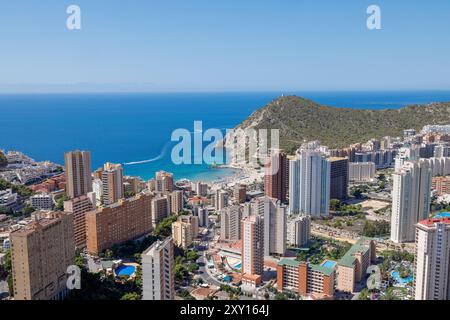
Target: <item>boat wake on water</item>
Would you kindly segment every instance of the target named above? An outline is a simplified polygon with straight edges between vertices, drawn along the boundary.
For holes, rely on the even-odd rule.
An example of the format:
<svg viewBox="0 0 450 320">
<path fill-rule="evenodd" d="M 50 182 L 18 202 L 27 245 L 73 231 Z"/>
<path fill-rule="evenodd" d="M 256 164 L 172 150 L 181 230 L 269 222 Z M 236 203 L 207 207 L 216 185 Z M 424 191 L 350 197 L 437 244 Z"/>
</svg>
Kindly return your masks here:
<svg viewBox="0 0 450 320">
<path fill-rule="evenodd" d="M 170 141 L 166 143 L 161 152 L 157 157 L 150 159 L 138 161 L 123 163 L 123 165 L 135 165 L 149 163 L 160 160 L 161 159 L 164 157 L 167 151 L 167 150 L 171 143 L 171 141 Z"/>
</svg>

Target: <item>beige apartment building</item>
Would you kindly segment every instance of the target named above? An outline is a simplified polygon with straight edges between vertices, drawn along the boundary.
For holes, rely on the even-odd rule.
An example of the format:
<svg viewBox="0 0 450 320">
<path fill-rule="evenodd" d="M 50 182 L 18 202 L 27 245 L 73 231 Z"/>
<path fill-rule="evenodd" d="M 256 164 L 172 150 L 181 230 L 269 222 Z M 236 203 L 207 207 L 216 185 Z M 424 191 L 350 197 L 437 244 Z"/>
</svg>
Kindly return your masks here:
<svg viewBox="0 0 450 320">
<path fill-rule="evenodd" d="M 123 172 L 122 166 L 120 164 L 106 163 L 103 170 L 101 175 L 102 185 L 102 201 L 104 205 L 109 205 L 115 203 L 120 199 L 124 198 Z"/>
<path fill-rule="evenodd" d="M 92 191 L 91 164 L 89 151 L 80 151 L 76 151 L 66 152 L 64 155 L 65 163 L 66 185 L 66 193 L 69 198 L 75 198 L 88 193 Z"/>
<path fill-rule="evenodd" d="M 175 189 L 174 188 L 173 174 L 168 172 L 162 171 L 158 171 L 155 175 L 155 183 L 154 187 L 156 192 L 171 192 Z"/>
<path fill-rule="evenodd" d="M 151 205 L 152 218 L 151 219 L 153 228 L 157 228 L 156 227 L 161 221 L 169 216 L 170 212 L 170 207 L 171 201 L 170 201 L 168 196 L 158 196 L 152 200 Z"/>
<path fill-rule="evenodd" d="M 354 292 L 356 284 L 362 280 L 366 274 L 367 269 L 371 264 L 376 262 L 376 246 L 375 241 L 369 238 L 361 237 L 338 262 L 337 273 L 338 273 L 337 280 L 337 289 L 346 292 Z"/>
<path fill-rule="evenodd" d="M 86 214 L 86 239 L 88 252 L 92 254 L 97 254 L 110 247 L 115 244 L 138 238 L 151 232 L 152 228 L 151 221 L 151 205 L 153 197 L 150 193 L 142 193 L 128 199 L 120 199 L 118 202 L 106 207 L 100 207 Z"/>
<path fill-rule="evenodd" d="M 14 290 L 14 300 L 47 300 L 62 299 L 67 293 L 67 268 L 74 263 L 75 257 L 75 249 L 73 231 L 73 215 L 69 213 L 55 212 L 39 212 L 35 214 L 35 221 L 23 228 L 13 232 L 10 235 L 12 247 L 12 271 Z"/>
<path fill-rule="evenodd" d="M 91 199 L 86 195 L 83 195 L 64 202 L 64 212 L 72 213 L 73 217 L 74 227 L 74 235 L 75 247 L 82 248 L 86 246 L 86 213 L 92 211 L 95 207 L 93 204 Z"/>
<path fill-rule="evenodd" d="M 318 298 L 328 298 L 334 295 L 335 274 L 335 270 L 331 268 L 327 268 L 322 266 L 300 261 L 293 259 L 282 259 L 277 266 L 277 287 L 278 291 L 282 292 L 286 291 L 296 293 L 302 296 L 312 296 Z"/>
<path fill-rule="evenodd" d="M 262 276 L 264 267 L 264 218 L 258 215 L 252 215 L 241 220 L 242 258 L 241 271 L 244 278 L 255 275 Z M 257 284 L 260 282 L 260 278 L 256 283 Z"/>
<path fill-rule="evenodd" d="M 184 208 L 183 191 L 181 190 L 176 190 L 171 193 L 171 213 L 179 214 L 178 213 Z"/>
<path fill-rule="evenodd" d="M 242 211 L 240 205 L 232 205 L 234 206 L 227 207 L 219 211 L 221 222 L 220 237 L 221 241 L 235 241 L 241 239 L 241 225 Z"/>
<path fill-rule="evenodd" d="M 172 234 L 173 240 L 175 245 L 180 247 L 184 249 L 189 248 L 198 234 L 198 225 L 199 221 L 197 216 L 180 216 L 177 221 L 172 223 Z"/>
</svg>

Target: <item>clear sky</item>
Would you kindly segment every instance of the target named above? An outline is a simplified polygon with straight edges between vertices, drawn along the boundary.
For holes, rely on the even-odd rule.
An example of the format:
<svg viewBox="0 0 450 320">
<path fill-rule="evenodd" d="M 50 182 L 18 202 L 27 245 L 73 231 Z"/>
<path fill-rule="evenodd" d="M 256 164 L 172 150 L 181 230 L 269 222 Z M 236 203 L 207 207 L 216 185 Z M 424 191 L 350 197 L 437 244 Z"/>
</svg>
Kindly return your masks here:
<svg viewBox="0 0 450 320">
<path fill-rule="evenodd" d="M 128 1 L 110 0 L 15 0 L 0 2 L 0 91 L 101 91 L 105 90 L 142 91 L 215 91 L 304 90 L 426 90 L 433 89 L 450 90 L 450 0 L 340 0 L 132 0 Z M 70 31 L 66 29 L 66 7 L 74 3 L 81 7 L 81 30 Z M 367 7 L 374 3 L 381 7 L 382 30 L 368 30 L 366 26 Z"/>
</svg>

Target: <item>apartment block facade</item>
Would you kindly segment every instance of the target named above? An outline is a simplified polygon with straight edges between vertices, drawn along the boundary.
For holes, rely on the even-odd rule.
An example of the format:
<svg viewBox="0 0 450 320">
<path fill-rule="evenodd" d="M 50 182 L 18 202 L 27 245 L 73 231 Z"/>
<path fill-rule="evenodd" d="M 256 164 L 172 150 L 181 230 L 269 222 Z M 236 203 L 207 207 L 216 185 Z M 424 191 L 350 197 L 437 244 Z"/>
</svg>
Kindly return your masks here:
<svg viewBox="0 0 450 320">
<path fill-rule="evenodd" d="M 86 214 L 86 232 L 87 251 L 92 254 L 97 254 L 110 247 L 115 244 L 119 244 L 129 240 L 135 239 L 150 233 L 152 229 L 151 209 L 151 205 L 153 197 L 151 194 L 146 194 L 142 193 L 128 199 L 121 199 L 113 205 L 100 207 Z"/>
</svg>

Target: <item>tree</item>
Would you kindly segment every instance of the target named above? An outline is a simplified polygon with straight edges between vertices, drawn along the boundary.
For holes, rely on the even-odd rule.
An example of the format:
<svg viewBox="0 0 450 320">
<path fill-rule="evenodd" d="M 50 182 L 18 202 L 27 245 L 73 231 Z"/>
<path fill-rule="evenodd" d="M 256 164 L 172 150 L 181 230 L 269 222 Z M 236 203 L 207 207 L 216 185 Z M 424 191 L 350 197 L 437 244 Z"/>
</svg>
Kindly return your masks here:
<svg viewBox="0 0 450 320">
<path fill-rule="evenodd" d="M 172 223 L 176 221 L 178 217 L 177 215 L 172 215 L 162 220 L 157 226 L 154 231 L 155 235 L 160 236 L 166 237 L 171 235 L 171 231 Z"/>
<path fill-rule="evenodd" d="M 142 270 L 141 266 L 137 266 L 135 274 L 135 276 L 134 280 L 137 286 L 142 289 Z"/>
<path fill-rule="evenodd" d="M 195 261 L 197 260 L 199 255 L 198 255 L 197 251 L 193 250 L 190 250 L 186 252 L 186 259 L 190 261 Z"/>
<path fill-rule="evenodd" d="M 112 250 L 108 249 L 106 249 L 104 254 L 105 258 L 109 259 L 113 258 L 114 255 Z"/>
<path fill-rule="evenodd" d="M 351 195 L 358 199 L 360 199 L 362 196 L 362 190 L 358 188 L 356 188 L 351 191 Z"/>
<path fill-rule="evenodd" d="M 21 214 L 25 216 L 30 216 L 32 212 L 34 212 L 35 211 L 33 207 L 29 204 L 28 204 L 21 210 Z"/>
<path fill-rule="evenodd" d="M 340 210 L 341 206 L 341 201 L 338 199 L 331 199 L 330 202 L 330 208 L 332 211 L 336 211 Z"/>
<path fill-rule="evenodd" d="M 195 263 L 191 263 L 190 265 L 189 263 L 188 270 L 191 273 L 193 273 L 199 270 L 199 265 Z"/>
<path fill-rule="evenodd" d="M 135 196 L 136 194 L 134 192 L 130 191 L 126 191 L 124 194 L 125 199 L 126 198 L 130 198 Z"/>
<path fill-rule="evenodd" d="M 70 199 L 69 198 L 66 194 L 64 194 L 57 200 L 56 209 L 57 210 L 61 211 L 64 210 L 64 202 Z"/>
<path fill-rule="evenodd" d="M 141 300 L 141 296 L 138 294 L 134 292 L 130 292 L 132 293 L 128 293 L 124 294 L 120 300 Z"/>
<path fill-rule="evenodd" d="M 275 300 L 287 300 L 287 296 L 283 293 L 277 293 L 275 296 Z"/>
<path fill-rule="evenodd" d="M 370 291 L 366 288 L 365 288 L 361 290 L 358 296 L 358 300 L 370 300 Z"/>
<path fill-rule="evenodd" d="M 366 220 L 364 224 L 363 230 L 362 232 L 363 236 L 372 237 L 380 237 L 387 236 L 390 232 L 390 226 L 389 222 L 385 221 L 372 221 Z"/>
<path fill-rule="evenodd" d="M 7 166 L 8 162 L 6 157 L 3 153 L 3 152 L 0 151 L 0 168 L 3 168 Z"/>
</svg>

